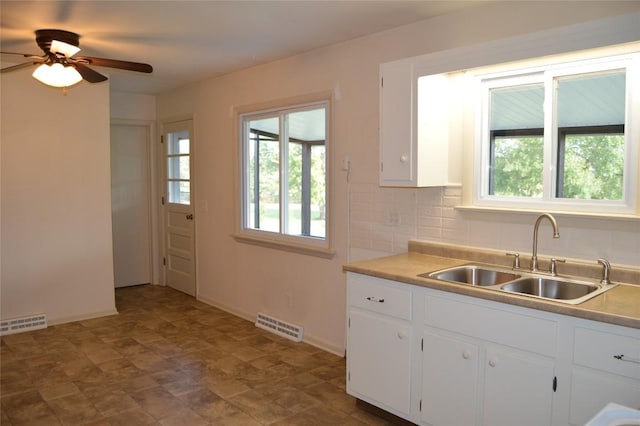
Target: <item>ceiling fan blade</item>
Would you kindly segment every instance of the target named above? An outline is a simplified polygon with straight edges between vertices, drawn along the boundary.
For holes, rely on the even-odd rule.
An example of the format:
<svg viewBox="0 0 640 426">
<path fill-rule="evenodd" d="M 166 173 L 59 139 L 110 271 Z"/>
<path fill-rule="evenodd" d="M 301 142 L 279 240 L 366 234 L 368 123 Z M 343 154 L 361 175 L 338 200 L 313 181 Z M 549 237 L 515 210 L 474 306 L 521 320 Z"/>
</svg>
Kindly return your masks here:
<svg viewBox="0 0 640 426">
<path fill-rule="evenodd" d="M 31 66 L 42 62 L 29 61 L 31 62 L 27 62 L 20 64 L 0 69 L 0 73 L 4 73 L 13 71 Z"/>
<path fill-rule="evenodd" d="M 87 61 L 91 65 L 99 66 L 122 69 L 126 70 L 146 73 L 150 73 L 153 71 L 153 67 L 149 64 L 134 62 L 102 58 L 90 57 L 77 57 L 73 60 L 83 61 Z"/>
<path fill-rule="evenodd" d="M 29 54 L 14 52 L 9 52 L 1 51 L 0 54 L 17 55 L 24 56 L 22 57 L 27 57 L 38 56 L 36 55 Z"/>
<path fill-rule="evenodd" d="M 81 63 L 73 63 L 72 66 L 74 66 L 79 73 L 83 78 L 85 80 L 90 83 L 94 83 L 101 82 L 107 80 L 107 77 L 93 70 L 85 65 Z"/>
</svg>

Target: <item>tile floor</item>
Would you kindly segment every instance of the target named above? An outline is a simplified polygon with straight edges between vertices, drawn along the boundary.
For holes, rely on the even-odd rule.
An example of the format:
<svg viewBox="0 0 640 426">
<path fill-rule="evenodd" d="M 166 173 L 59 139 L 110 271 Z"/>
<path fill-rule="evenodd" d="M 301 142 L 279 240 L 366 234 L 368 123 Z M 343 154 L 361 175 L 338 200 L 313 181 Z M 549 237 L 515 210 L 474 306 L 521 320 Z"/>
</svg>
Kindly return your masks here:
<svg viewBox="0 0 640 426">
<path fill-rule="evenodd" d="M 303 343 L 295 343 L 257 328 L 252 323 L 197 301 L 193 298 L 166 287 L 138 286 L 116 290 L 116 302 L 119 315 L 53 326 L 46 329 L 2 337 L 0 359 L 0 425 L 182 425 L 385 425 L 389 423 L 356 407 L 355 400 L 345 393 L 345 359 Z"/>
</svg>

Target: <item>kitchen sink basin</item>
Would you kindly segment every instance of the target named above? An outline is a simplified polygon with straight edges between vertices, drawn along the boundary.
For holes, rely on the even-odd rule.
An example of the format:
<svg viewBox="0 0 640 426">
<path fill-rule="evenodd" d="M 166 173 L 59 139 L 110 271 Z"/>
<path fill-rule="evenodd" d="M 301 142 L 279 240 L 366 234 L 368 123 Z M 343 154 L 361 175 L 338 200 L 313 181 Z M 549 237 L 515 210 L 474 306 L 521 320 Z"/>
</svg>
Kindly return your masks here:
<svg viewBox="0 0 640 426">
<path fill-rule="evenodd" d="M 496 269 L 481 265 L 462 265 L 464 266 L 455 267 L 419 275 L 424 277 L 437 279 L 452 282 L 478 286 L 491 286 L 506 283 L 512 281 L 521 277 L 521 275 Z"/>
<path fill-rule="evenodd" d="M 600 286 L 593 284 L 554 278 L 538 277 L 522 278 L 502 286 L 501 289 L 508 292 L 518 293 L 536 296 L 551 299 L 569 300 L 580 298 L 598 290 Z"/>
<path fill-rule="evenodd" d="M 493 290 L 525 296 L 544 299 L 573 305 L 581 303 L 606 291 L 616 286 L 616 284 L 605 284 L 585 281 L 539 272 L 533 272 L 521 270 L 512 270 L 480 264 L 469 264 L 420 274 L 419 277 L 433 279 L 458 284 L 481 287 L 489 290 Z"/>
</svg>

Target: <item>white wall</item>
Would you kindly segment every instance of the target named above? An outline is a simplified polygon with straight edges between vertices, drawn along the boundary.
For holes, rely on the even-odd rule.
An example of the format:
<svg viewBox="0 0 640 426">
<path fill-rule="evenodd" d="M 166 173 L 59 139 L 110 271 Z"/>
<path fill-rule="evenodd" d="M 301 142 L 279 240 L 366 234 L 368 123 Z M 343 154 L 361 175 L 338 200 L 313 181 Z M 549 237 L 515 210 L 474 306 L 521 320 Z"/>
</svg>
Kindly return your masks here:
<svg viewBox="0 0 640 426">
<path fill-rule="evenodd" d="M 1 265 L 1 318 L 6 319 L 41 313 L 46 314 L 50 324 L 116 313 L 114 294 L 111 225 L 109 143 L 109 83 L 91 85 L 84 82 L 70 89 L 65 97 L 60 90 L 43 86 L 32 78 L 28 69 L 2 75 L 0 81 L 1 95 Z"/>
<path fill-rule="evenodd" d="M 112 119 L 133 120 L 151 122 L 155 122 L 156 114 L 156 97 L 152 95 L 118 92 L 111 92 L 110 97 L 110 115 Z"/>
<path fill-rule="evenodd" d="M 502 232 L 502 223 L 513 224 L 513 234 L 528 242 L 531 225 L 517 215 L 506 214 L 500 218 L 457 214 L 452 218 L 443 215 L 452 204 L 459 203 L 460 190 L 440 189 L 378 189 L 378 66 L 383 62 L 581 22 L 640 9 L 640 3 L 580 3 L 579 7 L 573 2 L 497 2 L 470 10 L 433 19 L 206 81 L 160 95 L 157 100 L 159 121 L 177 116 L 194 115 L 197 231 L 197 264 L 198 298 L 251 318 L 261 311 L 305 327 L 306 340 L 339 353 L 343 350 L 345 330 L 345 277 L 341 270 L 351 251 L 360 255 L 382 254 L 405 250 L 408 238 L 421 238 L 491 247 L 512 248 Z M 352 168 L 349 176 L 337 167 L 332 176 L 335 184 L 336 256 L 329 260 L 238 243 L 232 237 L 235 220 L 235 152 L 238 142 L 234 137 L 233 107 L 238 106 L 333 89 L 336 97 L 334 130 L 335 158 L 338 165 L 346 155 L 351 158 Z M 614 259 L 624 259 L 623 252 L 633 248 L 638 222 L 619 222 L 614 225 L 596 220 L 574 224 L 567 241 L 580 241 L 574 246 L 567 243 L 565 257 L 583 257 L 584 242 L 600 242 L 604 233 L 612 241 L 619 235 L 632 234 L 630 246 L 618 247 L 613 243 L 607 245 L 605 254 Z M 392 228 L 385 222 L 391 207 L 403 213 L 400 227 Z M 541 238 L 541 254 L 547 249 Z"/>
</svg>

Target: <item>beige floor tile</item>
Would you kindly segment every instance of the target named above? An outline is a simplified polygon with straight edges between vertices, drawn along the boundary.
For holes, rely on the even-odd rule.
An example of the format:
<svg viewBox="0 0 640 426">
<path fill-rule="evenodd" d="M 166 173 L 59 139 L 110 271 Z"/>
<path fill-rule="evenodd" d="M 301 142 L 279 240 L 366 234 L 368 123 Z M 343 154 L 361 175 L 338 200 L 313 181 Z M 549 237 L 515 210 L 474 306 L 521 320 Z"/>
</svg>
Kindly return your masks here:
<svg viewBox="0 0 640 426">
<path fill-rule="evenodd" d="M 47 401 L 48 404 L 64 425 L 81 425 L 88 422 L 102 419 L 102 416 L 84 394 L 76 393 L 71 395 Z"/>
<path fill-rule="evenodd" d="M 156 387 L 130 393 L 129 394 L 142 409 L 157 420 L 170 416 L 177 411 L 186 408 L 185 404 L 168 392 L 160 387 Z"/>
<path fill-rule="evenodd" d="M 237 406 L 254 418 L 264 424 L 270 424 L 288 417 L 294 413 L 278 404 L 256 391 L 251 390 L 228 398 L 229 402 Z"/>
<path fill-rule="evenodd" d="M 6 336 L 0 338 L 0 422 L 2 426 L 31 425 L 45 426 L 82 424 L 88 426 L 197 425 L 358 425 L 385 426 L 389 423 L 360 409 L 345 391 L 345 362 L 343 358 L 303 343 L 296 343 L 256 327 L 253 323 L 197 301 L 193 298 L 166 287 L 139 286 L 115 290 L 118 315 L 53 326 L 43 330 Z"/>
</svg>

